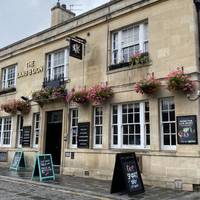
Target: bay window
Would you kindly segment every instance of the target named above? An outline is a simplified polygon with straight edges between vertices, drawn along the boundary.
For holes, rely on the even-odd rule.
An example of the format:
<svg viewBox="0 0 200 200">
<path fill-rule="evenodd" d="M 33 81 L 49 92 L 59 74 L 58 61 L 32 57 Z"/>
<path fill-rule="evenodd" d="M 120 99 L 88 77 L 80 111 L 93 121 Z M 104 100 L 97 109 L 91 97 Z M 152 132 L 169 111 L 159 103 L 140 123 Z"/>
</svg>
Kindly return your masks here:
<svg viewBox="0 0 200 200">
<path fill-rule="evenodd" d="M 112 106 L 112 126 L 111 130 L 112 136 L 112 147 L 115 148 L 147 148 L 148 145 L 150 145 L 150 137 L 149 116 L 149 106 L 148 102 L 141 102 L 137 103 L 134 103 L 115 105 Z M 146 115 L 146 120 L 145 118 Z"/>
<path fill-rule="evenodd" d="M 112 33 L 112 64 L 116 64 L 122 62 L 129 62 L 132 55 L 136 53 L 148 52 L 148 24 L 149 23 L 146 22 L 134 25 L 133 25 L 118 31 Z"/>
</svg>

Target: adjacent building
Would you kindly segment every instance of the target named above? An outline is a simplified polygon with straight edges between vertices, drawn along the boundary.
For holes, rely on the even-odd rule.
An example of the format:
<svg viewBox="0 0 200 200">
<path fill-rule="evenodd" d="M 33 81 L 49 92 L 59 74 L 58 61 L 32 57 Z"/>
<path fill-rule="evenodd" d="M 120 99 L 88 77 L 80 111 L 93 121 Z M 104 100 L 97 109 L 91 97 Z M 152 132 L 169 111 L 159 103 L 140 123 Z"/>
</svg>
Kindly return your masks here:
<svg viewBox="0 0 200 200">
<path fill-rule="evenodd" d="M 136 152 L 142 173 L 144 183 L 173 188 L 177 187 L 190 190 L 200 184 L 200 150 L 199 123 L 200 111 L 199 100 L 191 101 L 183 93 L 168 91 L 165 79 L 167 75 L 178 67 L 184 66 L 184 73 L 189 74 L 196 83 L 198 89 L 199 75 L 198 2 L 196 7 L 194 2 L 189 0 L 141 0 L 111 0 L 110 2 L 78 16 L 59 3 L 52 10 L 52 27 L 15 43 L 0 49 L 0 71 L 1 81 L 0 104 L 9 103 L 16 107 L 14 100 L 30 102 L 31 108 L 29 113 L 23 113 L 18 109 L 13 112 L 0 111 L 0 151 L 8 154 L 8 162 L 0 162 L 2 165 L 8 164 L 17 148 L 22 148 L 24 126 L 30 130 L 30 144 L 23 147 L 28 166 L 32 167 L 36 153 L 52 153 L 54 163 L 59 168 L 61 174 L 69 174 L 79 176 L 86 176 L 111 180 L 114 166 L 116 153 L 125 152 Z M 82 105 L 62 100 L 53 100 L 40 103 L 31 98 L 33 93 L 45 88 L 64 87 L 69 95 L 72 89 L 89 88 L 100 83 L 104 83 L 111 87 L 114 93 L 113 98 L 103 104 L 91 105 Z M 177 118 L 181 116 L 194 117 L 192 123 L 197 124 L 194 144 L 181 144 L 177 140 Z M 147 75 L 152 75 L 161 81 L 163 86 L 156 95 L 142 95 L 134 91 L 135 83 L 147 77 Z M 86 127 L 89 132 L 88 146 L 84 148 L 77 148 L 78 123 L 86 123 Z M 69 56 L 70 50 L 69 44 L 71 37 L 82 43 L 83 47 L 82 60 Z M 129 62 L 132 56 L 139 52 L 148 52 L 149 61 L 141 64 Z"/>
</svg>

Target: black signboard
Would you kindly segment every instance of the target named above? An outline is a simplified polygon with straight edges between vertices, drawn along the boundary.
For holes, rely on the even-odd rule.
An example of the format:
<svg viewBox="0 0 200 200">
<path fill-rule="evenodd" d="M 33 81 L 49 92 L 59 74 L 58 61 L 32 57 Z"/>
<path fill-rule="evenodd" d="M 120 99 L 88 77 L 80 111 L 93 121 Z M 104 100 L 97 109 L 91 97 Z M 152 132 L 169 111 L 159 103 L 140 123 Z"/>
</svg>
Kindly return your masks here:
<svg viewBox="0 0 200 200">
<path fill-rule="evenodd" d="M 30 147 L 31 135 L 31 126 L 25 126 L 27 127 L 23 127 L 22 142 L 22 146 L 25 147 Z"/>
<path fill-rule="evenodd" d="M 55 177 L 53 165 L 52 158 L 51 154 L 38 154 L 40 155 L 36 155 L 35 161 L 34 168 L 32 175 L 32 179 L 37 176 L 41 177 L 40 178 L 40 181 L 47 180 L 53 180 L 51 179 L 55 180 Z"/>
<path fill-rule="evenodd" d="M 0 152 L 0 162 L 7 162 L 8 157 L 8 153 L 6 152 Z"/>
<path fill-rule="evenodd" d="M 90 127 L 90 123 L 88 122 L 84 122 L 86 123 L 78 123 L 78 131 L 77 144 L 78 148 L 89 148 L 89 137 Z"/>
<path fill-rule="evenodd" d="M 25 162 L 24 155 L 23 151 L 16 151 L 14 155 L 13 159 L 11 163 L 10 169 L 16 170 L 16 171 L 20 168 L 18 167 L 22 168 L 25 168 Z"/>
<path fill-rule="evenodd" d="M 178 116 L 177 119 L 177 132 L 178 144 L 196 144 L 198 143 L 197 136 L 197 123 L 196 116 L 194 115 L 190 115 L 188 116 Z"/>
<path fill-rule="evenodd" d="M 83 46 L 83 44 L 77 40 L 73 39 L 70 39 L 70 56 L 77 58 L 81 60 L 82 60 Z"/>
<path fill-rule="evenodd" d="M 115 165 L 112 182 L 111 189 L 111 193 L 115 193 L 120 192 L 127 193 L 130 195 L 141 193 L 142 193 L 145 191 L 142 179 L 140 172 L 135 154 L 136 153 L 122 153 L 116 155 L 116 160 Z"/>
</svg>

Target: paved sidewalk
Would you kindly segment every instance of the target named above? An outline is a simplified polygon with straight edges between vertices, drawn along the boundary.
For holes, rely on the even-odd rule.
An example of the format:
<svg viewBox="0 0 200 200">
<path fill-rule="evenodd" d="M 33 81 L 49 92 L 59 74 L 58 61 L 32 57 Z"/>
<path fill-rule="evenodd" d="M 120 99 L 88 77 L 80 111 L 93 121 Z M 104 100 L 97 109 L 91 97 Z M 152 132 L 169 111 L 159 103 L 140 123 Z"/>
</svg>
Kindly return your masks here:
<svg viewBox="0 0 200 200">
<path fill-rule="evenodd" d="M 26 184 L 33 185 L 39 189 L 41 187 L 49 188 L 53 190 L 57 190 L 65 192 L 67 191 L 73 192 L 79 194 L 83 194 L 87 195 L 91 199 L 102 199 L 110 200 L 108 199 L 125 200 L 129 199 L 136 200 L 193 200 L 200 200 L 200 193 L 196 192 L 188 192 L 178 191 L 153 187 L 145 186 L 145 193 L 137 195 L 130 197 L 127 195 L 114 194 L 110 194 L 110 190 L 111 182 L 107 181 L 97 180 L 89 178 L 83 178 L 71 176 L 67 176 L 63 175 L 62 176 L 56 175 L 56 181 L 41 182 L 37 181 L 31 181 L 31 171 L 25 171 L 21 172 L 11 171 L 5 168 L 0 168 L 0 180 L 5 181 L 15 182 L 19 184 Z"/>
</svg>

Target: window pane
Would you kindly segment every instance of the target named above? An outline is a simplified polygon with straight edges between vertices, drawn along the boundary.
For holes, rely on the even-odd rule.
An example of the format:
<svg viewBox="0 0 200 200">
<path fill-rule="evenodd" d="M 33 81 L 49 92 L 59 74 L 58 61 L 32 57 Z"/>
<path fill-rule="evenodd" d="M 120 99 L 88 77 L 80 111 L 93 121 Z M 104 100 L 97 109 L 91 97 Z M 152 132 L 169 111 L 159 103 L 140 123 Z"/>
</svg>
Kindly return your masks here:
<svg viewBox="0 0 200 200">
<path fill-rule="evenodd" d="M 171 111 L 170 114 L 170 121 L 175 121 L 175 111 Z"/>
<path fill-rule="evenodd" d="M 166 111 L 167 112 L 163 111 L 162 114 L 162 121 L 167 121 L 168 123 L 169 119 L 168 116 L 168 112 Z"/>
<path fill-rule="evenodd" d="M 163 124 L 163 133 L 170 133 L 169 125 L 170 124 L 167 123 Z"/>
<path fill-rule="evenodd" d="M 170 145 L 170 135 L 164 135 L 164 145 Z"/>
<path fill-rule="evenodd" d="M 123 143 L 124 145 L 128 145 L 128 135 L 123 135 Z"/>
<path fill-rule="evenodd" d="M 172 145 L 176 145 L 176 135 L 172 134 L 174 135 L 171 135 L 171 137 Z"/>
</svg>

